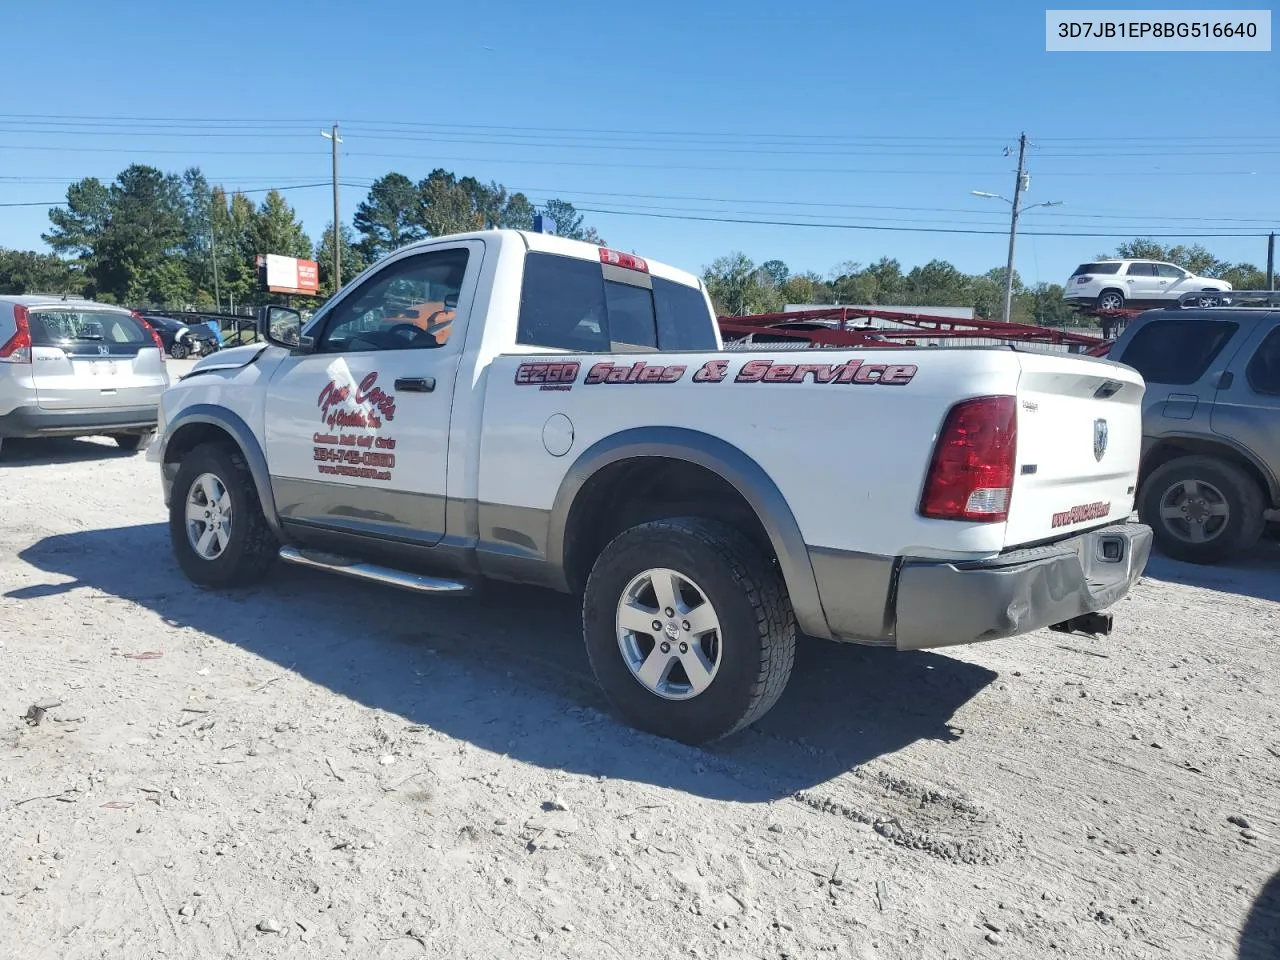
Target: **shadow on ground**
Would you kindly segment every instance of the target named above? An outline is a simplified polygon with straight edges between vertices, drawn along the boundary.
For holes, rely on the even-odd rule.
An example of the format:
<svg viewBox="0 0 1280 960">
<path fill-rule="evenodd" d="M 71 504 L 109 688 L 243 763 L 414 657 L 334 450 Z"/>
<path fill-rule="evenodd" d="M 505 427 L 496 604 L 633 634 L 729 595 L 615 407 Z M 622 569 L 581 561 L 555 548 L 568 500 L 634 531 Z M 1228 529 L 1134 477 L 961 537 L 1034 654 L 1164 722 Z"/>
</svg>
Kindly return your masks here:
<svg viewBox="0 0 1280 960">
<path fill-rule="evenodd" d="M 1244 555 L 1216 565 L 1199 565 L 1179 562 L 1153 552 L 1144 575 L 1159 580 L 1276 602 L 1280 602 L 1280 542 L 1265 538 L 1255 549 Z"/>
<path fill-rule="evenodd" d="M 0 453 L 0 470 L 12 466 L 35 466 L 65 464 L 114 459 L 143 455 L 140 452 L 123 451 L 114 441 L 105 437 L 87 438 L 50 437 L 46 438 L 5 438 Z"/>
<path fill-rule="evenodd" d="M 713 798 L 755 801 L 774 799 L 811 787 L 921 739 L 954 740 L 950 717 L 997 676 L 985 668 L 931 653 L 900 653 L 809 640 L 800 644 L 794 676 L 781 702 L 760 724 L 706 750 L 694 750 L 634 732 L 614 719 L 588 668 L 575 601 L 550 592 L 488 583 L 480 596 L 467 599 L 431 599 L 311 571 L 282 567 L 260 589 L 220 595 L 195 588 L 177 571 L 164 525 L 154 524 L 52 536 L 21 552 L 23 561 L 57 579 L 11 591 L 6 596 L 27 600 L 66 595 L 87 586 L 146 606 L 175 626 L 189 627 L 254 653 L 344 697 L 536 766 L 662 785 Z"/>
<path fill-rule="evenodd" d="M 1252 907 L 1240 934 L 1238 960 L 1275 960 L 1280 957 L 1280 873 L 1276 873 L 1264 887 Z"/>
</svg>

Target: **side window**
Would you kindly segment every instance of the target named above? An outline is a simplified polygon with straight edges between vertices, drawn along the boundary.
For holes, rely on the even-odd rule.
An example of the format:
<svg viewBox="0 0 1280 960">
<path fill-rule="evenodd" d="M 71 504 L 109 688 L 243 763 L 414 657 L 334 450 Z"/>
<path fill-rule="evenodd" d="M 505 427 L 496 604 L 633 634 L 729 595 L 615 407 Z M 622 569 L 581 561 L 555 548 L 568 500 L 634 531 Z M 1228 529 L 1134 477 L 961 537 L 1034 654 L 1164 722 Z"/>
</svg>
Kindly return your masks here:
<svg viewBox="0 0 1280 960">
<path fill-rule="evenodd" d="M 1258 393 L 1270 395 L 1280 395 L 1280 327 L 1276 327 L 1261 343 L 1250 360 L 1246 370 L 1246 377 L 1251 388 Z"/>
<path fill-rule="evenodd" d="M 1152 322 L 1138 330 L 1118 360 L 1136 369 L 1147 382 L 1169 385 L 1187 385 L 1197 382 L 1236 333 L 1238 325 L 1232 322 L 1197 319 L 1171 319 Z"/>
<path fill-rule="evenodd" d="M 317 344 L 319 352 L 354 352 L 402 349 L 430 349 L 444 346 L 450 337 L 469 255 L 467 249 L 450 249 L 423 253 L 395 262 L 369 278 L 335 307 Z"/>
<path fill-rule="evenodd" d="M 1146 263 L 1130 263 L 1125 274 L 1131 276 L 1152 276 L 1156 275 L 1156 269 L 1154 264 Z"/>
<path fill-rule="evenodd" d="M 655 277 L 653 281 L 653 293 L 657 317 L 658 347 L 664 351 L 702 351 L 715 349 L 715 320 L 700 289 Z"/>
<path fill-rule="evenodd" d="M 582 352 L 609 352 L 610 342 L 602 271 L 600 265 L 588 261 L 542 253 L 531 253 L 526 256 L 516 342 L 525 345 Z"/>
<path fill-rule="evenodd" d="M 1168 264 L 1156 264 L 1157 275 L 1162 278 L 1177 280 L 1183 279 L 1187 274 L 1187 272 L 1176 266 Z"/>
</svg>

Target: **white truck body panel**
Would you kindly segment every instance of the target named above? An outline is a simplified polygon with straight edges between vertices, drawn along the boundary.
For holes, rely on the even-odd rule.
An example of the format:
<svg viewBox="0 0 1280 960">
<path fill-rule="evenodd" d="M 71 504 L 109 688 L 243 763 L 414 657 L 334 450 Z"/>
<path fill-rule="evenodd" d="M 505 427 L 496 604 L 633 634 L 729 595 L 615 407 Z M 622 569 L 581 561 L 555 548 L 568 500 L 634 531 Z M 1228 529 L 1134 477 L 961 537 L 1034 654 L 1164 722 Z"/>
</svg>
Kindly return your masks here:
<svg viewBox="0 0 1280 960">
<path fill-rule="evenodd" d="M 476 516 L 491 508 L 546 515 L 545 542 L 557 536 L 553 513 L 579 458 L 595 444 L 631 431 L 660 426 L 715 437 L 758 466 L 782 495 L 806 550 L 877 559 L 892 578 L 903 561 L 963 564 L 1006 554 L 1018 547 L 1056 543 L 1125 519 L 1131 512 L 1139 462 L 1142 378 L 1128 367 L 1089 358 L 1002 348 L 724 351 L 717 332 L 714 350 L 581 353 L 516 343 L 526 256 L 537 251 L 597 263 L 597 248 L 551 236 L 493 231 L 415 243 L 369 269 L 314 317 L 303 334 L 321 332 L 330 314 L 399 260 L 430 250 L 470 250 L 450 336 L 440 348 L 294 354 L 279 346 L 237 348 L 205 359 L 163 399 L 162 428 L 195 409 L 221 411 L 244 424 L 258 446 L 281 519 L 422 545 L 477 542 Z M 1014 395 L 1018 410 L 1017 465 L 1007 522 L 963 522 L 922 517 L 919 505 L 934 448 L 949 410 L 964 398 Z M 713 328 L 712 310 L 701 284 L 693 275 L 648 260 L 648 274 L 700 290 Z M 432 382 L 429 393 L 396 386 L 414 380 Z M 815 560 L 800 576 L 823 578 Z M 168 464 L 162 442 L 148 456 Z M 545 382 L 552 367 L 573 376 Z"/>
</svg>

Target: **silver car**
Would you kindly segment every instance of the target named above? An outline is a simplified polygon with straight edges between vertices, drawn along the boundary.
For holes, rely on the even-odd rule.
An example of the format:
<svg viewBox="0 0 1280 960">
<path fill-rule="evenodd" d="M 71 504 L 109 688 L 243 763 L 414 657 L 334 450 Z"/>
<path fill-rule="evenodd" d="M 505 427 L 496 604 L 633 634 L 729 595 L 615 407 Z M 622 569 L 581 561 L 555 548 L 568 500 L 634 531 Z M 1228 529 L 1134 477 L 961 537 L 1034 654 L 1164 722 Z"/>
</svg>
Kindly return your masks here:
<svg viewBox="0 0 1280 960">
<path fill-rule="evenodd" d="M 87 301 L 37 296 L 0 296 L 0 445 L 5 438 L 22 437 L 109 435 L 125 450 L 137 450 L 149 443 L 157 424 L 159 398 L 169 384 L 161 339 L 139 315 L 126 309 Z"/>
</svg>

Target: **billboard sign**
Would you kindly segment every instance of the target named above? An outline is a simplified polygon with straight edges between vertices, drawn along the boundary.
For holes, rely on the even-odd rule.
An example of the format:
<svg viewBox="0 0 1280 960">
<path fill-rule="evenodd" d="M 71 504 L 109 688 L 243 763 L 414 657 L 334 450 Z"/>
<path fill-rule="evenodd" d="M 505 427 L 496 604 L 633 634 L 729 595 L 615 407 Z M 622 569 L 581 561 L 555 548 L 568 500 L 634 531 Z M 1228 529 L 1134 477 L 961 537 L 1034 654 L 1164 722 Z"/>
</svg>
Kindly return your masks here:
<svg viewBox="0 0 1280 960">
<path fill-rule="evenodd" d="M 260 279 L 267 292 L 313 296 L 319 293 L 318 263 L 314 261 L 269 254 L 259 254 L 256 259 Z"/>
</svg>

